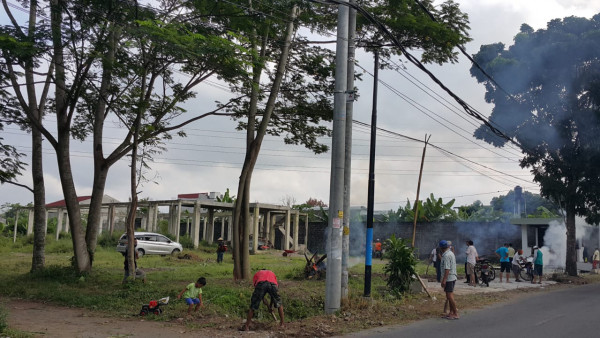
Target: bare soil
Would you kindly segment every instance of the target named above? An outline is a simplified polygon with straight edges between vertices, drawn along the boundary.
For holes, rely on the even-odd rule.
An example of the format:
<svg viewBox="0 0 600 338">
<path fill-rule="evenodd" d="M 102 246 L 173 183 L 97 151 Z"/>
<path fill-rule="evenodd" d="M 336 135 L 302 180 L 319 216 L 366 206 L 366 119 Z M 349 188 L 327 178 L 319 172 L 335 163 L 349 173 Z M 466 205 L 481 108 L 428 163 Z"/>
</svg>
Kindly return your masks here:
<svg viewBox="0 0 600 338">
<path fill-rule="evenodd" d="M 145 317 L 130 316 L 126 317 L 115 317 L 108 313 L 102 313 L 85 309 L 64 307 L 29 300 L 13 299 L 2 299 L 9 313 L 8 322 L 10 328 L 21 331 L 35 337 L 163 337 L 194 336 L 231 337 L 326 337 L 386 325 L 407 323 L 440 315 L 444 304 L 444 296 L 438 283 L 425 281 L 432 298 L 425 294 L 415 295 L 404 300 L 400 306 L 393 307 L 365 301 L 358 297 L 350 297 L 351 301 L 344 306 L 338 315 L 323 315 L 299 321 L 287 323 L 284 328 L 280 328 L 275 321 L 254 321 L 250 332 L 242 332 L 238 330 L 243 324 L 243 319 L 197 314 L 191 317 L 181 318 L 168 322 L 153 319 L 152 315 Z M 529 283 L 504 283 L 492 282 L 489 287 L 470 287 L 461 280 L 457 283 L 456 296 L 460 311 L 473 311 L 498 302 L 505 302 L 531 293 L 586 283 L 590 281 L 579 278 L 564 278 L 560 283 L 547 281 L 542 285 L 533 285 Z"/>
</svg>

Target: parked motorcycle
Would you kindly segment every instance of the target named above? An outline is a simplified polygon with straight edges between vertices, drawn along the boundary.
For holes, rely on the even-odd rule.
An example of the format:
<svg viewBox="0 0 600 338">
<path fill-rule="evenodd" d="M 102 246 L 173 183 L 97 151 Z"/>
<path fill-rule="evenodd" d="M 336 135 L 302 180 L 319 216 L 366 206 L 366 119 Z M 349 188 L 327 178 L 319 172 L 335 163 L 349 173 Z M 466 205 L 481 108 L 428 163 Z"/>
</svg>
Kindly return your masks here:
<svg viewBox="0 0 600 338">
<path fill-rule="evenodd" d="M 485 259 L 480 259 L 476 264 L 475 268 L 476 274 L 479 274 L 479 283 L 482 287 L 484 284 L 489 287 L 489 282 L 494 279 L 495 279 L 495 272 L 489 260 Z"/>
</svg>

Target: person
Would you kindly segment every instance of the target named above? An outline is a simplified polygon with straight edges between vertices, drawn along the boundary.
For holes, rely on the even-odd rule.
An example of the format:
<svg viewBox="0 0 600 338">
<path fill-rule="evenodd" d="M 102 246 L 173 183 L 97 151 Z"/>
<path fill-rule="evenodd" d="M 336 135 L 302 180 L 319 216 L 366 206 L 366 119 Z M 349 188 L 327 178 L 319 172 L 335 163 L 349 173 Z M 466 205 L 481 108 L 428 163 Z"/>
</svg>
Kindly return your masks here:
<svg viewBox="0 0 600 338">
<path fill-rule="evenodd" d="M 449 305 L 450 311 L 448 315 L 443 317 L 450 320 L 458 319 L 459 317 L 453 292 L 457 278 L 456 267 L 456 261 L 454 253 L 450 249 L 447 241 L 443 240 L 438 244 L 442 251 L 441 267 L 443 274 L 441 282 L 441 286 L 444 290 L 446 294 L 447 302 Z"/>
<path fill-rule="evenodd" d="M 499 257 L 501 266 L 500 273 L 500 283 L 502 283 L 502 280 L 503 272 L 506 272 L 506 283 L 510 283 L 509 277 L 512 269 L 511 265 L 509 261 L 508 252 L 508 243 L 505 243 L 503 246 L 496 250 L 495 255 Z"/>
<path fill-rule="evenodd" d="M 592 259 L 593 268 L 597 273 L 596 269 L 598 268 L 598 264 L 600 261 L 600 252 L 599 248 L 596 248 L 593 254 Z"/>
<path fill-rule="evenodd" d="M 441 266 L 440 268 L 441 261 L 441 257 L 442 253 L 441 249 L 438 244 L 435 249 L 434 247 L 436 258 L 436 262 L 435 260 L 434 265 L 436 269 L 436 278 L 437 282 L 441 282 Z"/>
<path fill-rule="evenodd" d="M 477 286 L 476 282 L 475 273 L 475 264 L 479 259 L 477 251 L 472 240 L 468 240 L 467 245 L 466 256 L 467 254 L 466 271 L 467 275 L 469 275 L 469 285 L 476 287 Z"/>
<path fill-rule="evenodd" d="M 381 239 L 377 239 L 374 246 L 375 256 L 376 257 L 383 258 L 382 253 L 382 244 L 380 240 Z"/>
<path fill-rule="evenodd" d="M 520 272 L 521 268 L 520 265 L 522 258 L 523 251 L 521 249 L 517 251 L 516 251 L 513 257 L 513 259 L 511 263 L 512 265 L 512 269 L 515 279 L 516 282 L 521 282 L 520 276 Z"/>
<path fill-rule="evenodd" d="M 202 289 L 206 284 L 206 280 L 204 277 L 200 277 L 195 283 L 190 283 L 178 294 L 177 299 L 179 299 L 183 296 L 185 301 L 188 306 L 187 314 L 191 316 L 191 311 L 195 304 L 194 312 L 198 311 L 199 307 L 203 308 L 202 293 Z"/>
<path fill-rule="evenodd" d="M 515 250 L 513 247 L 512 243 L 509 243 L 508 250 L 508 254 L 509 262 L 512 266 L 513 257 L 514 257 L 516 251 Z"/>
<path fill-rule="evenodd" d="M 284 312 L 281 298 L 278 293 L 278 284 L 276 276 L 272 271 L 265 269 L 261 269 L 254 275 L 253 279 L 254 291 L 251 298 L 251 303 L 246 322 L 243 328 L 244 331 L 248 331 L 254 312 L 259 309 L 261 302 L 267 304 L 264 298 L 267 293 L 270 295 L 272 305 L 278 309 L 280 320 L 280 327 L 284 327 Z M 271 307 L 269 305 L 269 311 L 272 311 Z"/>
<path fill-rule="evenodd" d="M 430 254 L 429 259 L 429 264 L 433 264 L 434 267 L 436 271 L 437 282 L 440 282 L 441 275 L 440 275 L 438 255 L 437 254 L 437 247 L 435 248 L 433 248 Z"/>
<path fill-rule="evenodd" d="M 139 257 L 138 251 L 136 249 L 138 242 L 136 238 L 134 241 L 134 258 L 135 274 L 135 278 L 142 279 L 143 284 L 144 283 L 146 282 L 146 276 L 144 272 L 137 267 L 137 261 Z M 129 251 L 128 253 L 129 248 L 127 247 L 124 254 L 125 257 L 124 262 L 124 277 L 122 281 L 124 285 L 127 281 L 128 277 L 130 276 L 129 269 Z"/>
<path fill-rule="evenodd" d="M 217 263 L 222 263 L 224 254 L 227 250 L 227 247 L 223 240 L 223 238 L 219 237 L 218 239 L 217 258 Z"/>
<path fill-rule="evenodd" d="M 533 273 L 532 284 L 535 284 L 535 281 L 537 275 L 539 278 L 538 284 L 542 284 L 543 264 L 543 252 L 537 247 L 539 246 L 535 246 L 533 247 L 534 251 L 534 256 L 533 254 L 534 262 L 534 269 Z"/>
</svg>

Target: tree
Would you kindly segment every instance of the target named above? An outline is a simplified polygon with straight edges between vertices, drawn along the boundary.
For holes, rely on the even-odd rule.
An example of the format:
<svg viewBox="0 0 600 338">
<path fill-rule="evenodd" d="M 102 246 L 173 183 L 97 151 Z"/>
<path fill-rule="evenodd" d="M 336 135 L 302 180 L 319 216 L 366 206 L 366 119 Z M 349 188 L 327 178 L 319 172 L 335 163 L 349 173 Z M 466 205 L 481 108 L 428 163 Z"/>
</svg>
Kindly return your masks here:
<svg viewBox="0 0 600 338">
<path fill-rule="evenodd" d="M 555 214 L 560 214 L 559 207 L 554 203 L 538 194 L 534 194 L 528 191 L 523 191 L 522 196 L 521 209 L 523 214 L 528 215 L 535 213 L 539 207 L 543 207 Z M 506 195 L 502 195 L 492 198 L 490 204 L 495 211 L 500 211 L 514 213 L 515 209 L 515 195 L 514 190 L 510 190 Z"/>
<path fill-rule="evenodd" d="M 441 198 L 436 199 L 432 192 L 429 197 L 424 201 L 419 200 L 418 215 L 418 222 L 455 221 L 458 217 L 457 213 L 452 207 L 455 201 L 454 198 L 445 204 Z M 401 210 L 399 210 L 400 220 L 413 222 L 414 218 L 416 204 L 412 206 L 410 202 L 407 198 L 407 205 Z"/>
<path fill-rule="evenodd" d="M 32 153 L 31 160 L 31 170 L 33 182 L 33 189 L 27 188 L 33 192 L 34 206 L 34 240 L 31 271 L 42 270 L 45 266 L 45 248 L 46 224 L 45 189 L 42 160 L 42 132 L 37 128 L 30 128 L 32 124 L 41 124 L 46 109 L 51 81 L 51 74 L 54 67 L 52 62 L 48 66 L 42 56 L 49 51 L 46 45 L 48 34 L 48 27 L 38 16 L 38 0 L 30 1 L 27 27 L 21 27 L 10 10 L 6 0 L 2 0 L 3 7 L 12 24 L 0 27 L 0 34 L 3 42 L 0 48 L 2 63 L 0 67 L 1 76 L 10 79 L 10 87 L 13 92 L 13 96 L 7 98 L 2 114 L 11 122 L 29 130 L 31 134 Z M 2 182 L 11 182 L 20 173 L 19 162 L 19 154 L 13 149 L 8 148 L 7 153 L 15 157 L 7 163 L 12 165 L 13 178 L 2 178 Z M 38 82 L 42 84 L 41 89 L 37 86 Z M 47 67 L 44 71 L 40 69 Z"/>
<path fill-rule="evenodd" d="M 317 136 L 330 135 L 329 129 L 317 124 L 332 120 L 333 72 L 334 68 L 332 51 L 317 46 L 299 33 L 298 27 L 303 26 L 314 32 L 326 32 L 335 27 L 335 7 L 291 0 L 271 1 L 267 7 L 262 3 L 252 2 L 248 11 L 250 15 L 234 18 L 226 17 L 223 22 L 244 31 L 250 38 L 249 50 L 253 51 L 253 65 L 248 79 L 232 89 L 237 92 L 248 93 L 249 98 L 234 109 L 240 121 L 240 127 L 247 130 L 247 142 L 246 155 L 239 182 L 233 222 L 234 248 L 234 278 L 249 278 L 248 251 L 248 227 L 251 178 L 264 135 L 284 135 L 284 141 L 288 144 L 302 144 L 316 153 L 328 151 L 328 146 L 318 143 Z M 465 32 L 468 27 L 466 17 L 451 0 L 435 8 L 430 1 L 424 1 L 426 7 L 438 18 L 439 22 L 432 21 L 413 0 L 370 2 L 364 4 L 366 10 L 375 14 L 402 42 L 406 48 L 421 49 L 423 61 L 440 63 L 457 60 L 453 48 L 470 40 Z M 376 45 L 382 41 L 382 34 L 367 19 L 360 19 L 357 24 L 359 40 L 366 45 Z M 214 7 L 215 13 L 220 9 L 226 12 L 228 4 L 238 8 L 246 8 L 246 2 L 234 1 Z M 289 13 L 284 20 L 276 20 L 276 16 L 264 13 Z M 396 49 L 382 51 L 385 57 L 402 53 Z M 265 107 L 260 109 L 259 103 Z"/>
<path fill-rule="evenodd" d="M 600 165 L 600 144 L 597 136 L 600 131 L 599 115 L 600 51 L 600 15 L 596 15 L 591 19 L 572 17 L 551 20 L 545 29 L 534 31 L 530 26 L 523 24 L 519 33 L 515 36 L 513 45 L 507 48 L 501 43 L 481 46 L 475 58 L 478 64 L 499 83 L 506 92 L 486 77 L 476 67 L 471 67 L 471 74 L 486 87 L 486 101 L 495 105 L 490 118 L 507 136 L 511 137 L 521 145 L 524 156 L 521 160 L 521 167 L 530 168 L 536 182 L 541 185 L 540 194 L 558 204 L 566 213 L 567 240 L 566 272 L 573 276 L 577 274 L 576 255 L 575 215 L 587 216 L 588 221 L 597 223 L 600 219 L 600 176 L 598 172 Z M 497 146 L 504 146 L 507 141 L 493 135 L 483 126 L 475 131 L 475 137 Z"/>
<path fill-rule="evenodd" d="M 81 1 L 51 0 L 49 8 L 38 6 L 36 10 L 50 19 L 50 27 L 45 42 L 48 46 L 41 53 L 45 60 L 51 59 L 49 71 L 54 82 L 54 96 L 51 109 L 56 115 L 56 134 L 27 111 L 22 114 L 33 130 L 38 130 L 48 141 L 56 153 L 61 183 L 69 218 L 77 270 L 84 273 L 91 270 L 100 221 L 102 200 L 108 172 L 112 165 L 132 151 L 136 133 L 138 145 L 155 146 L 162 139 L 170 139 L 173 131 L 209 115 L 218 115 L 230 103 L 220 103 L 215 110 L 182 117 L 186 111 L 179 106 L 195 96 L 194 89 L 210 76 L 216 75 L 227 81 L 233 81 L 244 69 L 240 51 L 231 31 L 217 29 L 205 22 L 194 1 L 161 1 L 158 7 L 140 7 L 136 2 L 117 0 L 106 1 L 90 0 Z M 83 226 L 70 160 L 70 138 L 82 139 L 92 137 L 94 163 L 92 195 L 87 220 L 87 228 Z M 118 146 L 109 153 L 105 153 L 103 142 L 104 123 L 111 117 L 129 129 Z M 36 74 L 40 72 L 41 65 L 34 63 Z M 176 72 L 184 77 L 175 76 Z"/>
</svg>

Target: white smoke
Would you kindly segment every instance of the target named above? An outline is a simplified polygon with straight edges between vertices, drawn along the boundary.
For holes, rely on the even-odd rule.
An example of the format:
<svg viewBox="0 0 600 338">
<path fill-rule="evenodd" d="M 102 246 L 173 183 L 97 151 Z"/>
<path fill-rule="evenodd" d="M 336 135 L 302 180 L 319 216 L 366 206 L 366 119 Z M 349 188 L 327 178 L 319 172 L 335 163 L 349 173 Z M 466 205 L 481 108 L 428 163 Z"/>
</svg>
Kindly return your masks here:
<svg viewBox="0 0 600 338">
<path fill-rule="evenodd" d="M 544 245 L 541 249 L 543 254 L 543 261 L 544 267 L 552 268 L 556 269 L 565 268 L 566 264 L 566 226 L 564 222 L 553 221 L 549 223 L 549 227 L 546 231 L 543 239 L 544 241 Z M 576 239 L 579 244 L 582 240 L 586 235 L 587 229 L 581 225 L 576 225 Z"/>
</svg>

